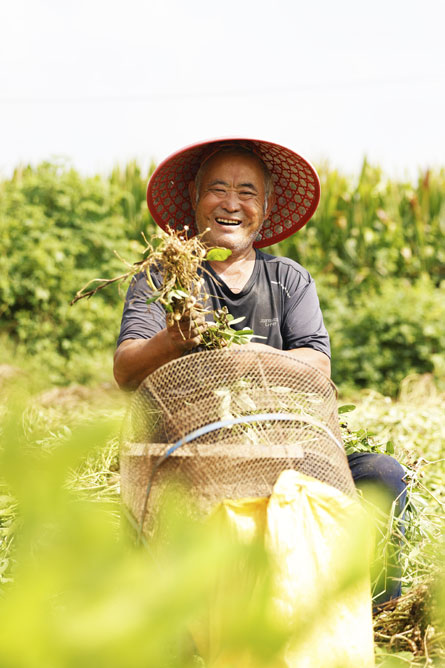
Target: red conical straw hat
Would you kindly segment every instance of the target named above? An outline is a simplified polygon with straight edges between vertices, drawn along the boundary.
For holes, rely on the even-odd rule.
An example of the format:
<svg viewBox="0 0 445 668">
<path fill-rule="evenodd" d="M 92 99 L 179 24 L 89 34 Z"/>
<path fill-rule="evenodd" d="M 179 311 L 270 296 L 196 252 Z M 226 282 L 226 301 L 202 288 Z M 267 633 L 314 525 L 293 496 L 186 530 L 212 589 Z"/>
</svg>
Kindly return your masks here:
<svg viewBox="0 0 445 668">
<path fill-rule="evenodd" d="M 238 138 L 224 138 L 200 142 L 186 147 L 174 153 L 160 163 L 152 175 L 147 188 L 147 204 L 155 221 L 163 230 L 172 229 L 181 232 L 186 225 L 189 229 L 189 234 L 193 235 L 197 233 L 188 187 L 189 183 L 193 181 L 202 162 L 222 148 L 232 145 L 246 148 L 259 156 L 271 173 L 275 198 L 275 202 L 269 217 L 264 223 L 254 244 L 256 248 L 268 246 L 283 240 L 304 226 L 316 211 L 320 197 L 320 185 L 318 176 L 314 168 L 306 159 L 287 148 L 274 143 L 254 139 Z"/>
</svg>

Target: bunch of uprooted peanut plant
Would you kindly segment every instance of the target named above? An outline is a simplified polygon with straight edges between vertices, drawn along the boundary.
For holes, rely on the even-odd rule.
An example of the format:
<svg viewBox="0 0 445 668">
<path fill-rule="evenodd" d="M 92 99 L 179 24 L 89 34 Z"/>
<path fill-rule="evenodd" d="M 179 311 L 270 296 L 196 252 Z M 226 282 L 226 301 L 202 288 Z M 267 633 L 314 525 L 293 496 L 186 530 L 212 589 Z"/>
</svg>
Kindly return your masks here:
<svg viewBox="0 0 445 668">
<path fill-rule="evenodd" d="M 111 279 L 93 279 L 77 292 L 71 305 L 83 298 L 89 298 L 108 285 L 115 283 L 122 283 L 138 273 L 144 272 L 153 295 L 147 300 L 147 307 L 156 300 L 164 307 L 168 320 L 180 320 L 185 316 L 189 316 L 191 324 L 199 314 L 209 313 L 199 301 L 206 302 L 209 297 L 203 290 L 204 284 L 203 274 L 206 270 L 202 263 L 206 260 L 223 261 L 231 255 L 230 249 L 216 247 L 207 249 L 201 241 L 201 235 L 186 238 L 185 232 L 179 233 L 172 230 L 167 233 L 161 232 L 153 238 L 158 242 L 155 247 L 144 237 L 145 246 L 143 251 L 144 259 L 133 264 L 125 263 L 129 268 L 127 272 Z M 208 349 L 223 348 L 229 346 L 233 343 L 241 344 L 249 342 L 253 334 L 253 330 L 247 328 L 239 330 L 234 330 L 233 325 L 243 321 L 243 317 L 235 319 L 224 307 L 212 312 L 214 322 L 207 322 L 207 327 L 201 334 L 200 346 Z M 153 282 L 151 271 L 156 273 L 161 280 L 158 288 Z M 94 288 L 88 289 L 94 283 L 98 283 Z"/>
</svg>

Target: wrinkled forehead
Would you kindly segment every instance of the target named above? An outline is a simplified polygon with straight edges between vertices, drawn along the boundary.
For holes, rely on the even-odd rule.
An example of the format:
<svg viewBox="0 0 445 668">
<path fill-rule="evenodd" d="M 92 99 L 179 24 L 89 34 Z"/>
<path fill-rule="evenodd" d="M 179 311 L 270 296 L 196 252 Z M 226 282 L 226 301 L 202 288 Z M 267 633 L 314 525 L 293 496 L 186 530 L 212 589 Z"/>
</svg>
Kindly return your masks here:
<svg viewBox="0 0 445 668">
<path fill-rule="evenodd" d="M 205 177 L 209 172 L 219 168 L 224 169 L 231 166 L 248 167 L 252 169 L 256 172 L 258 177 L 266 180 L 271 177 L 269 171 L 262 160 L 253 152 L 241 147 L 232 146 L 230 147 L 225 147 L 216 151 L 204 159 L 199 168 L 195 178 L 196 183 L 200 184 Z"/>
</svg>

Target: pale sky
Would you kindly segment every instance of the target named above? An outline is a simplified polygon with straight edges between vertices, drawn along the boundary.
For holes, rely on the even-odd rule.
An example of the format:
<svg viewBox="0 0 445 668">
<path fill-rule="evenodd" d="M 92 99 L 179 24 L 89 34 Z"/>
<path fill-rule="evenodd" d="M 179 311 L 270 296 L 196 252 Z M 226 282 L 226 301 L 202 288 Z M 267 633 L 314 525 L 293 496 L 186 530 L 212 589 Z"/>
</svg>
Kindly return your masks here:
<svg viewBox="0 0 445 668">
<path fill-rule="evenodd" d="M 318 165 L 323 160 L 348 173 L 356 173 L 365 155 L 392 176 L 415 176 L 419 168 L 445 165 L 445 0 L 317 0 L 227 0 L 220 2 L 201 0 L 0 0 L 0 176 L 8 176 L 17 163 L 33 163 L 62 156 L 83 173 L 109 172 L 114 165 L 136 158 L 145 168 L 153 158 L 157 162 L 180 147 L 202 139 L 231 135 L 264 139 L 286 145 Z"/>
</svg>

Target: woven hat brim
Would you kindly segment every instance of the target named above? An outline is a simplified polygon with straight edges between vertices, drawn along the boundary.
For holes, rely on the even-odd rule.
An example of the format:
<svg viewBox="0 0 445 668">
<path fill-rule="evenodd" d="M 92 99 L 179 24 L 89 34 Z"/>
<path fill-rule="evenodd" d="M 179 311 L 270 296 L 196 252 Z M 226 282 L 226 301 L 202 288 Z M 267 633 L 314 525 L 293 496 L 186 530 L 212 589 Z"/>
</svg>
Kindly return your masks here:
<svg viewBox="0 0 445 668">
<path fill-rule="evenodd" d="M 267 220 L 265 220 L 253 247 L 260 248 L 274 244 L 288 237 L 303 227 L 315 213 L 320 197 L 320 182 L 315 168 L 303 157 L 287 148 L 277 144 L 260 140 L 235 137 L 209 140 L 188 146 L 172 154 L 160 163 L 152 175 L 147 188 L 147 201 L 149 209 L 156 223 L 164 230 L 171 229 L 182 231 L 187 225 L 192 236 L 197 233 L 194 214 L 189 195 L 189 183 L 193 181 L 202 162 L 219 149 L 234 144 L 251 150 L 261 158 L 272 175 L 275 203 Z"/>
</svg>

